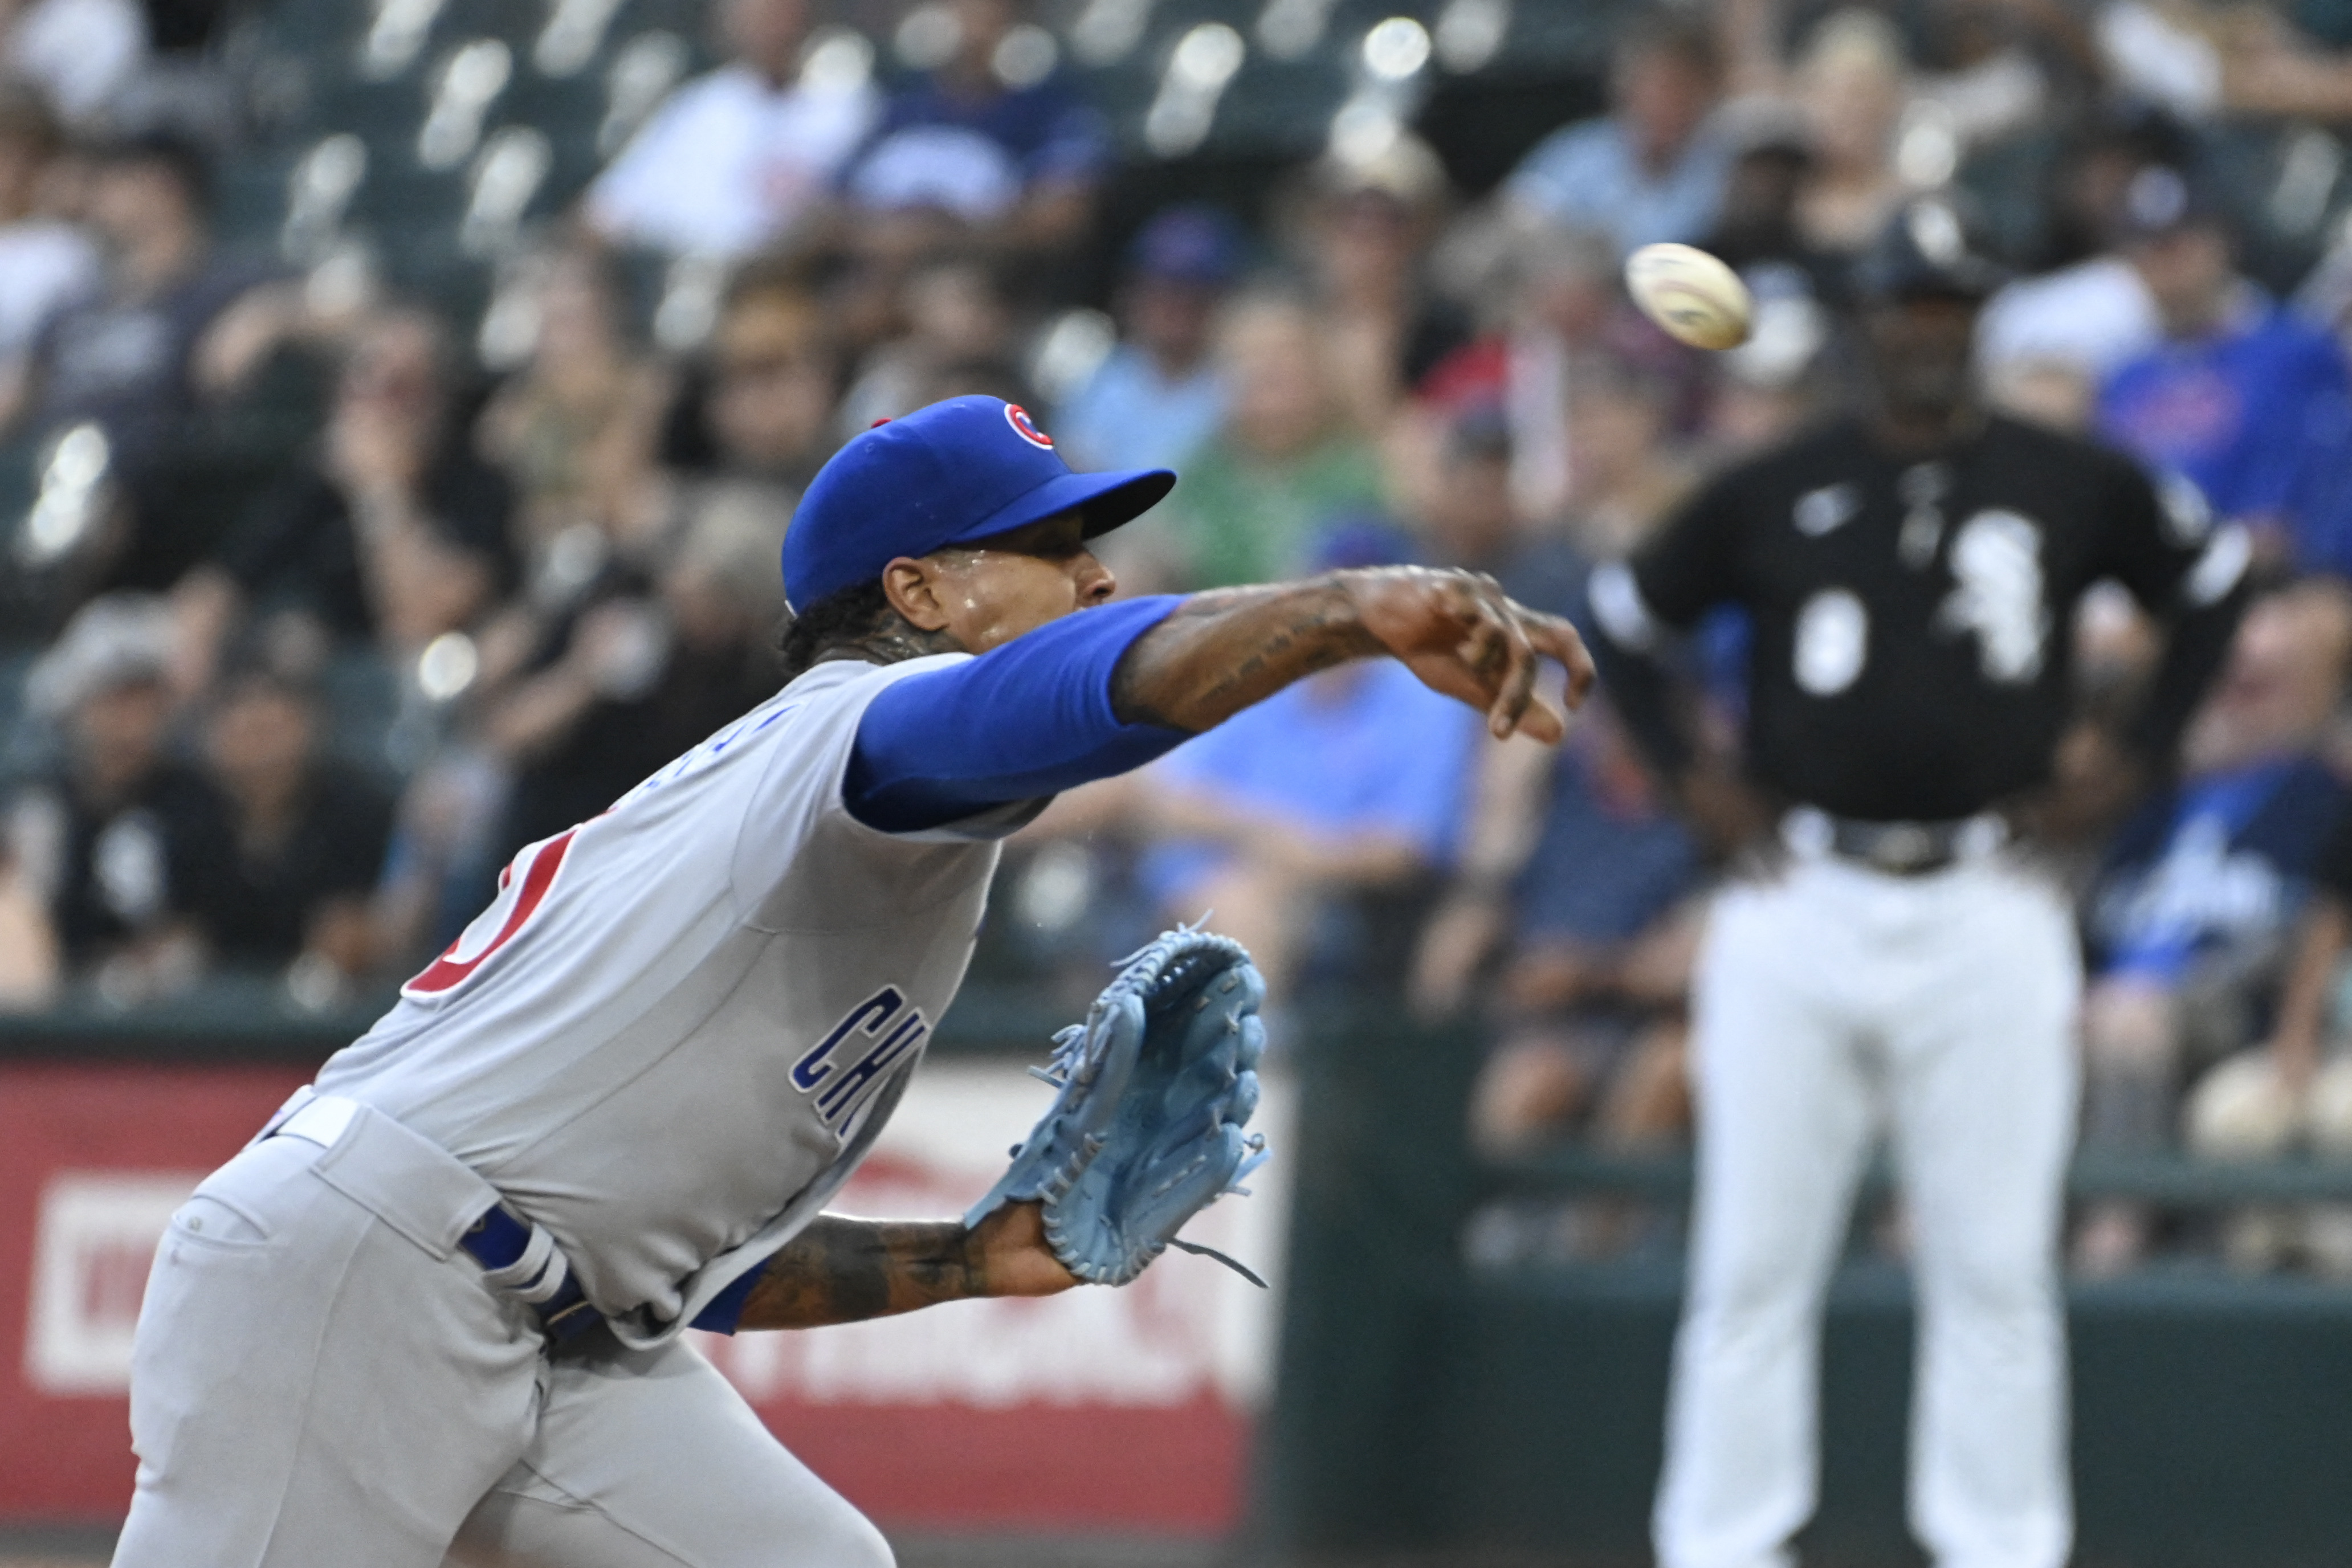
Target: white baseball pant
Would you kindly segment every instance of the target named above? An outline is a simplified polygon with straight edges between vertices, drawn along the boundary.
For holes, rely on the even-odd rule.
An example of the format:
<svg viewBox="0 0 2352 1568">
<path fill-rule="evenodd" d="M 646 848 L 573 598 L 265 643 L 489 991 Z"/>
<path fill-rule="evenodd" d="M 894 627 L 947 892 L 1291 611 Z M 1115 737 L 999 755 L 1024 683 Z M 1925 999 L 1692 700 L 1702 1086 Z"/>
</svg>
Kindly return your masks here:
<svg viewBox="0 0 2352 1568">
<path fill-rule="evenodd" d="M 1822 1301 L 1846 1232 L 1857 1179 L 1885 1117 L 1913 1224 L 1918 1323 L 1910 1439 L 1909 1523 L 1939 1568 L 2060 1568 L 2072 1543 L 2063 1305 L 2056 1272 L 2064 1167 L 2074 1138 L 2078 1079 L 2073 1036 L 2082 984 L 2074 924 L 2062 896 L 2045 878 L 1995 855 L 1907 879 L 1827 857 L 1801 858 L 1772 880 L 1730 886 L 1717 900 L 1695 977 L 1693 1073 L 1697 1103 L 1697 1179 L 1687 1294 L 1675 1353 L 1664 1466 L 1652 1525 L 1662 1568 L 1764 1568 L 1794 1561 L 1787 1542 L 1816 1507 L 1818 1371 Z"/>
<path fill-rule="evenodd" d="M 529 1309 L 492 1291 L 462 1250 L 437 1256 L 318 1176 L 319 1145 L 283 1135 L 254 1145 L 205 1181 L 171 1223 L 150 1279 L 134 1351 L 131 1426 L 140 1461 L 136 1495 L 114 1559 L 116 1568 L 891 1568 L 891 1552 L 876 1529 L 774 1440 L 706 1359 L 682 1342 L 635 1353 L 595 1333 L 589 1351 L 549 1356 Z"/>
</svg>

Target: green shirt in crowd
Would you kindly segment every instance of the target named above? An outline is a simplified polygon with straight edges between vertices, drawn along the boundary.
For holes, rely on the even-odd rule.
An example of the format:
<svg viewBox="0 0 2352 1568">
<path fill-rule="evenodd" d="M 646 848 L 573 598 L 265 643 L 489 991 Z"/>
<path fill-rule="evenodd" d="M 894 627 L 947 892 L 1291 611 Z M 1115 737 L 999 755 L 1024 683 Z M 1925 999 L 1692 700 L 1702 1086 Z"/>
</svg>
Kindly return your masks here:
<svg viewBox="0 0 2352 1568">
<path fill-rule="evenodd" d="M 1339 517 L 1379 508 L 1381 490 L 1378 458 L 1370 444 L 1353 435 L 1334 435 L 1292 458 L 1272 461 L 1245 453 L 1220 434 L 1178 467 L 1181 477 L 1165 512 L 1189 570 L 1190 586 L 1204 588 L 1280 580 L 1305 573 L 1319 530 Z"/>
</svg>

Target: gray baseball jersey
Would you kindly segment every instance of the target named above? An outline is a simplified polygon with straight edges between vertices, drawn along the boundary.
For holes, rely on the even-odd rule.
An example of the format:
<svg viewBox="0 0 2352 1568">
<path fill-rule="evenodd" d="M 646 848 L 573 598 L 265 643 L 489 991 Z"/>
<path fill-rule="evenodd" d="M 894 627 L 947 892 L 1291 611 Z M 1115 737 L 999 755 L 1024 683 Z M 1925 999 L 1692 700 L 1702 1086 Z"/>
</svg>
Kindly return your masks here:
<svg viewBox="0 0 2352 1568">
<path fill-rule="evenodd" d="M 499 896 L 445 954 L 404 987 L 398 1006 L 320 1071 L 318 1090 L 373 1105 L 449 1150 L 551 1233 L 572 1262 L 587 1296 L 628 1343 L 651 1346 L 676 1333 L 718 1291 L 805 1224 L 858 1159 L 961 982 L 1003 836 L 1032 819 L 1043 802 L 1019 802 L 939 831 L 891 835 L 859 823 L 843 805 L 843 779 L 865 708 L 890 683 L 967 658 L 948 653 L 890 665 L 825 663 L 651 779 L 599 818 L 524 849 L 504 873 Z"/>
</svg>

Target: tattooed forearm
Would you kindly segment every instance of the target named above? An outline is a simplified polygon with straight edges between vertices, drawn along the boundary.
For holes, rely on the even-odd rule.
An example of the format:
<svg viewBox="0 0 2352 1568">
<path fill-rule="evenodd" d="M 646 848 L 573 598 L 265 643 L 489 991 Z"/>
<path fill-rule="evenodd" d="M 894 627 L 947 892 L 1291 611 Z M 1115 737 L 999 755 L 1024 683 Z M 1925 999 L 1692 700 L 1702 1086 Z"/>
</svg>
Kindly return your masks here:
<svg viewBox="0 0 2352 1568">
<path fill-rule="evenodd" d="M 1349 660 L 1381 653 L 1381 645 L 1364 628 L 1346 585 L 1332 576 L 1294 585 L 1221 591 L 1195 595 L 1132 645 L 1113 675 L 1114 711 L 1126 722 L 1150 722 L 1189 730 L 1204 730 L 1303 676 Z"/>
<path fill-rule="evenodd" d="M 1199 703 L 1211 706 L 1251 700 L 1242 695 L 1257 691 L 1276 673 L 1308 673 L 1334 665 L 1349 656 L 1349 650 L 1324 635 L 1340 620 L 1330 606 L 1304 607 L 1294 620 L 1269 634 L 1235 666 L 1198 695 Z"/>
<path fill-rule="evenodd" d="M 944 1301 L 987 1294 L 987 1273 L 982 1249 L 972 1233 L 957 1222 L 874 1222 L 822 1215 L 773 1258 L 750 1296 L 739 1325 L 742 1330 L 810 1328 L 896 1314 Z"/>
</svg>

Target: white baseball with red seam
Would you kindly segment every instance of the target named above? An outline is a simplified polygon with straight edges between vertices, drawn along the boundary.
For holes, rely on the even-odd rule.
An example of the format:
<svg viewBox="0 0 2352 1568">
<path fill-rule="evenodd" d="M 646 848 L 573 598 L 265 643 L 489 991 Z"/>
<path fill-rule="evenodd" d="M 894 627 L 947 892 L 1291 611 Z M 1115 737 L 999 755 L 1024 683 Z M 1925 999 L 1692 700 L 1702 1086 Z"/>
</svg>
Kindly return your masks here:
<svg viewBox="0 0 2352 1568">
<path fill-rule="evenodd" d="M 1682 342 L 1699 349 L 1719 350 L 1737 347 L 1749 337 L 1753 303 L 1748 289 L 1729 266 L 1709 253 L 1686 245 L 1662 243 L 1643 246 L 1628 256 L 1624 272 L 1628 292 L 1642 310 L 1664 331 Z"/>
</svg>

